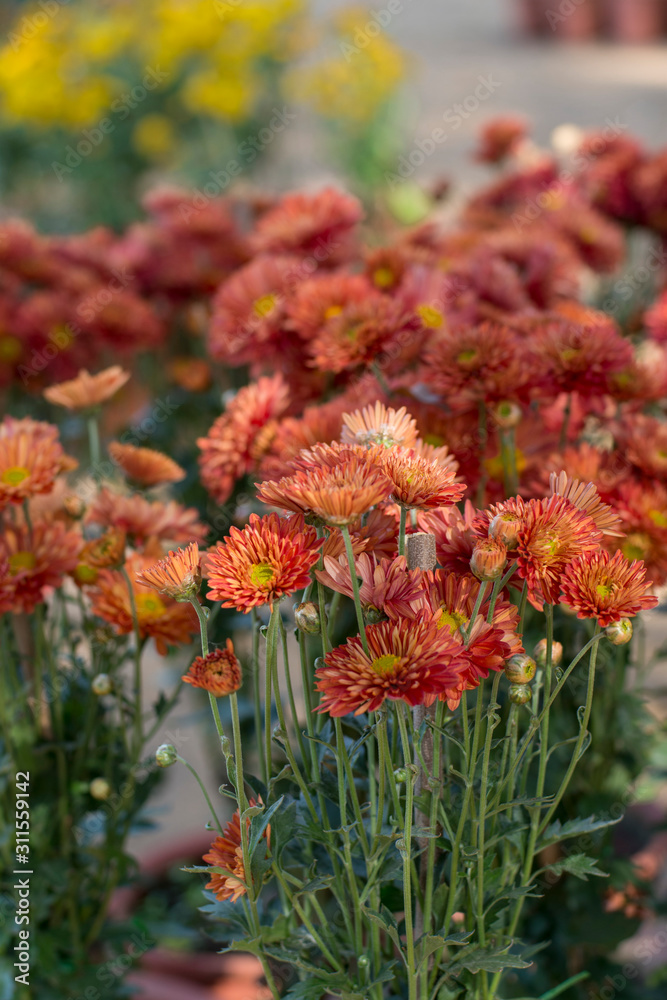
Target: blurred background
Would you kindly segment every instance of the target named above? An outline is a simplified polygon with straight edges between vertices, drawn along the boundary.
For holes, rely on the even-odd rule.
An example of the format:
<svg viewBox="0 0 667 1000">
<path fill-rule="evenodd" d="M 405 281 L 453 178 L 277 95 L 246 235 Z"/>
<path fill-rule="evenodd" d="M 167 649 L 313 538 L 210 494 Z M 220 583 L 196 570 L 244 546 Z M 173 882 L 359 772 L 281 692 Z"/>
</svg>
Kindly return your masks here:
<svg viewBox="0 0 667 1000">
<path fill-rule="evenodd" d="M 161 181 L 196 187 L 209 197 L 251 183 L 273 192 L 338 179 L 367 199 L 386 196 L 399 214 L 420 215 L 420 192 L 454 175 L 466 190 L 478 183 L 482 169 L 468 163 L 481 124 L 500 113 L 522 113 L 532 125 L 535 142 L 546 145 L 554 128 L 564 122 L 597 129 L 607 123 L 650 142 L 661 134 L 666 116 L 667 65 L 664 46 L 667 17 L 666 0 L 379 0 L 368 10 L 340 0 L 100 0 L 39 0 L 29 3 L 5 0 L 0 15 L 0 198 L 5 214 L 26 214 L 47 231 L 75 231 L 100 223 L 118 229 L 141 215 L 141 194 Z M 398 174 L 403 182 L 398 193 L 390 178 Z"/>
</svg>

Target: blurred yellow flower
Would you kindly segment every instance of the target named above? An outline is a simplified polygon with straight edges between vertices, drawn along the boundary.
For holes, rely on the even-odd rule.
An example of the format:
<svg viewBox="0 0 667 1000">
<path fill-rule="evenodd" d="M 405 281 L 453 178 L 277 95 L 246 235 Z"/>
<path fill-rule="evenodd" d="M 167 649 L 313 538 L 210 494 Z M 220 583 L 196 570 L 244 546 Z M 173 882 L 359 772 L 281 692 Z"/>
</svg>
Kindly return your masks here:
<svg viewBox="0 0 667 1000">
<path fill-rule="evenodd" d="M 159 159 L 172 151 L 176 143 L 176 135 L 173 125 L 165 115 L 155 113 L 143 116 L 138 122 L 133 130 L 132 137 L 133 146 L 137 151 L 148 159 Z"/>
</svg>

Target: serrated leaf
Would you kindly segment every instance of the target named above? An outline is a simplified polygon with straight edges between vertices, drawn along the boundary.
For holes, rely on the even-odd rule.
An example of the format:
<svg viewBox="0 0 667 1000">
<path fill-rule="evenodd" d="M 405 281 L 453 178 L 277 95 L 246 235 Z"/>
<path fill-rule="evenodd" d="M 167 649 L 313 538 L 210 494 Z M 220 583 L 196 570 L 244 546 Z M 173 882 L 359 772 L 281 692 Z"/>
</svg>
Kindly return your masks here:
<svg viewBox="0 0 667 1000">
<path fill-rule="evenodd" d="M 602 871 L 596 867 L 595 860 L 583 854 L 573 854 L 568 857 L 544 867 L 535 873 L 535 877 L 545 871 L 550 871 L 558 875 L 566 873 L 571 874 L 584 881 L 588 881 L 588 875 L 593 875 L 603 877 L 608 877 L 608 873 Z"/>
<path fill-rule="evenodd" d="M 452 971 L 453 972 L 457 969 L 464 969 L 472 973 L 481 971 L 496 972 L 509 968 L 527 968 L 531 963 L 527 962 L 518 956 L 509 953 L 509 945 L 506 949 L 474 948 L 466 953 L 457 955 L 457 959 Z"/>
<path fill-rule="evenodd" d="M 622 817 L 606 819 L 598 819 L 593 815 L 586 818 L 569 820 L 564 823 L 557 820 L 550 824 L 546 829 L 536 848 L 537 852 L 549 845 L 560 842 L 569 838 L 589 834 L 620 822 Z"/>
</svg>

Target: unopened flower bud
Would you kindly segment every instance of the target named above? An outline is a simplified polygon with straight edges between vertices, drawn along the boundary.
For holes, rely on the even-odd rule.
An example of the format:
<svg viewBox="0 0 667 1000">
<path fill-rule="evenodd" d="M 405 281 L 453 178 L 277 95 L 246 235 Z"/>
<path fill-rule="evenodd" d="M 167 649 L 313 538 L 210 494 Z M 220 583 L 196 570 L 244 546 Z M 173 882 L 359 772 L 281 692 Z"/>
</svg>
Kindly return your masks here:
<svg viewBox="0 0 667 1000">
<path fill-rule="evenodd" d="M 534 647 L 533 655 L 538 666 L 542 668 L 546 665 L 547 659 L 547 642 L 546 638 L 541 638 Z M 558 666 L 562 662 L 563 654 L 563 648 L 561 642 L 555 641 L 552 644 L 552 666 Z"/>
<path fill-rule="evenodd" d="M 515 654 L 507 660 L 505 665 L 504 670 L 506 676 L 513 686 L 529 684 L 535 676 L 536 670 L 536 664 L 534 660 L 526 654 Z"/>
<path fill-rule="evenodd" d="M 319 634 L 321 630 L 319 605 L 313 602 L 302 602 L 295 606 L 294 610 L 296 626 L 299 630 L 308 634 Z"/>
<path fill-rule="evenodd" d="M 482 581 L 494 581 L 501 576 L 507 560 L 507 551 L 505 545 L 491 537 L 477 542 L 473 551 L 470 561 L 470 566 L 474 575 Z"/>
<path fill-rule="evenodd" d="M 401 783 L 407 781 L 408 777 L 408 772 L 406 768 L 402 767 L 394 770 L 394 777 L 397 783 Z"/>
<path fill-rule="evenodd" d="M 512 549 L 516 548 L 519 534 L 522 524 L 521 519 L 512 512 L 507 511 L 497 514 L 490 523 L 488 532 L 489 537 L 505 545 L 508 549 Z"/>
<path fill-rule="evenodd" d="M 97 800 L 102 801 L 108 799 L 111 793 L 111 787 L 105 779 L 101 778 L 95 778 L 90 783 L 88 789 L 91 796 Z"/>
<path fill-rule="evenodd" d="M 615 645 L 620 645 L 628 643 L 631 639 L 633 635 L 633 626 L 630 618 L 622 618 L 617 621 L 607 626 L 605 630 L 606 637 Z"/>
<path fill-rule="evenodd" d="M 170 766 L 176 763 L 178 757 L 176 749 L 172 744 L 163 744 L 157 748 L 155 755 L 155 759 L 158 766 L 165 768 Z"/>
<path fill-rule="evenodd" d="M 516 427 L 520 422 L 522 418 L 522 413 L 521 409 L 517 404 L 510 401 L 502 401 L 493 409 L 493 416 L 496 423 L 502 430 L 508 430 Z"/>
<path fill-rule="evenodd" d="M 85 505 L 82 499 L 75 494 L 72 494 L 65 497 L 63 501 L 63 506 L 67 514 L 74 519 L 80 519 L 85 512 Z"/>
<path fill-rule="evenodd" d="M 365 624 L 376 624 L 387 620 L 387 616 L 379 609 L 371 605 L 365 605 L 362 610 Z"/>
<path fill-rule="evenodd" d="M 98 696 L 108 695 L 112 691 L 113 687 L 112 681 L 109 675 L 101 672 L 94 677 L 91 683 L 91 688 L 94 694 Z"/>
<path fill-rule="evenodd" d="M 516 705 L 526 705 L 531 699 L 532 695 L 531 688 L 526 684 L 511 684 L 509 690 L 509 700 Z"/>
<path fill-rule="evenodd" d="M 368 968 L 370 964 L 370 960 L 369 960 L 368 956 L 361 954 L 357 959 L 357 964 L 358 968 L 364 970 Z"/>
</svg>

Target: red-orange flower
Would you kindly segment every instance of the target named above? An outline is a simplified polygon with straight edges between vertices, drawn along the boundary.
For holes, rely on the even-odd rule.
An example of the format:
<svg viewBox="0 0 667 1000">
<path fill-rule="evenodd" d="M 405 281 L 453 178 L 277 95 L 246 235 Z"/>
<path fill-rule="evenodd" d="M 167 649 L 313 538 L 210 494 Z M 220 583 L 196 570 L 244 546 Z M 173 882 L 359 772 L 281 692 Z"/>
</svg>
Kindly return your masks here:
<svg viewBox="0 0 667 1000">
<path fill-rule="evenodd" d="M 166 654 L 168 645 L 188 644 L 192 635 L 199 631 L 198 620 L 193 608 L 187 604 L 181 604 L 166 596 L 162 597 L 153 590 L 136 582 L 136 576 L 151 565 L 152 560 L 135 554 L 126 562 L 126 570 L 130 578 L 136 611 L 140 638 L 152 637 L 161 656 Z M 102 570 L 91 596 L 93 613 L 107 621 L 121 634 L 129 634 L 134 630 L 132 607 L 127 581 L 119 570 Z"/>
<path fill-rule="evenodd" d="M 117 528 L 109 528 L 100 536 L 87 542 L 81 550 L 76 568 L 73 574 L 75 580 L 81 587 L 96 582 L 100 569 L 120 567 L 124 562 L 125 555 L 126 537 L 124 530 Z"/>
<path fill-rule="evenodd" d="M 330 317 L 308 345 L 307 350 L 311 357 L 307 364 L 324 372 L 338 373 L 371 363 L 382 352 L 394 354 L 397 360 L 412 346 L 418 347 L 423 328 L 422 322 L 417 314 L 405 310 L 400 303 L 372 292 L 363 302 L 349 304 L 339 313 Z"/>
<path fill-rule="evenodd" d="M 355 557 L 355 573 L 360 579 L 359 590 L 360 598 L 365 617 L 370 620 L 382 612 L 392 619 L 415 617 L 417 610 L 423 603 L 423 593 L 422 574 L 420 570 L 408 571 L 405 558 L 401 556 L 395 559 L 378 559 L 372 554 L 364 552 Z M 349 566 L 345 554 L 337 559 L 324 555 L 324 570 L 316 570 L 317 577 L 324 585 L 349 597 L 354 597 Z"/>
<path fill-rule="evenodd" d="M 3 603 L 15 613 L 32 613 L 36 605 L 42 602 L 50 589 L 60 587 L 65 574 L 72 572 L 76 566 L 82 542 L 79 532 L 68 530 L 62 521 L 36 521 L 30 530 L 25 523 L 12 524 L 6 523 L 0 535 L 0 564 L 7 566 L 3 586 Z"/>
<path fill-rule="evenodd" d="M 289 389 L 279 372 L 274 377 L 264 377 L 240 390 L 222 415 L 215 420 L 206 437 L 198 439 L 197 444 L 201 451 L 200 461 L 201 479 L 208 492 L 220 503 L 226 502 L 239 479 L 254 469 L 262 455 L 269 447 L 277 427 L 276 419 L 286 411 L 289 400 Z"/>
<path fill-rule="evenodd" d="M 623 370 L 632 362 L 633 352 L 631 343 L 619 334 L 611 319 L 606 324 L 598 322 L 577 323 L 564 319 L 555 321 L 534 335 L 534 346 L 540 357 L 545 375 L 552 384 L 554 391 L 571 392 L 576 391 L 586 398 L 606 393 L 611 385 L 611 376 Z"/>
<path fill-rule="evenodd" d="M 0 425 L 0 510 L 9 503 L 21 503 L 27 498 L 52 491 L 57 475 L 76 467 L 77 461 L 65 454 L 59 441 L 57 428 L 47 423 L 36 421 L 30 418 L 17 419 L 7 415 Z"/>
<path fill-rule="evenodd" d="M 332 466 L 314 467 L 305 472 L 298 472 L 275 483 L 269 482 L 259 485 L 258 498 L 268 505 L 299 512 L 335 527 L 344 527 L 354 522 L 373 507 L 387 499 L 392 489 L 392 483 L 382 471 L 365 460 L 350 452 L 349 457 Z"/>
<path fill-rule="evenodd" d="M 200 522 L 196 508 L 187 508 L 173 501 L 166 502 L 156 501 L 151 502 L 136 494 L 128 495 L 114 492 L 105 486 L 95 497 L 86 515 L 86 523 L 122 528 L 132 539 L 135 545 L 144 543 L 151 538 L 173 543 L 187 543 L 193 540 L 202 542 L 208 533 L 208 527 Z"/>
<path fill-rule="evenodd" d="M 367 626 L 366 631 L 369 653 L 365 654 L 360 636 L 354 636 L 325 656 L 323 665 L 316 670 L 316 685 L 323 696 L 319 709 L 335 717 L 352 713 L 356 715 L 379 708 L 386 699 L 401 700 L 414 707 L 441 694 L 448 688 L 456 686 L 467 665 L 461 646 L 446 629 L 439 629 L 436 618 L 424 610 L 415 620 L 400 619 Z"/>
<path fill-rule="evenodd" d="M 137 582 L 153 589 L 160 593 L 164 593 L 178 601 L 190 600 L 198 593 L 201 583 L 200 557 L 198 544 L 194 542 L 185 548 L 169 552 L 168 556 L 141 572 L 138 577 Z"/>
<path fill-rule="evenodd" d="M 528 501 L 517 545 L 518 575 L 527 581 L 531 597 L 537 602 L 544 600 L 551 604 L 559 603 L 560 581 L 567 564 L 580 554 L 597 550 L 602 535 L 593 519 L 564 497 L 556 495 L 546 499 Z"/>
<path fill-rule="evenodd" d="M 455 471 L 450 467 L 444 467 L 437 462 L 430 462 L 411 449 L 393 448 L 385 450 L 378 448 L 373 451 L 373 458 L 389 478 L 392 484 L 391 494 L 394 501 L 403 507 L 425 510 L 451 505 L 460 500 L 465 492 L 465 485 L 455 482 Z"/>
<path fill-rule="evenodd" d="M 117 364 L 92 375 L 85 369 L 81 369 L 76 378 L 54 385 L 44 390 L 43 395 L 49 402 L 73 411 L 83 410 L 97 406 L 113 397 L 119 389 L 126 384 L 130 377 L 130 373 Z"/>
<path fill-rule="evenodd" d="M 232 640 L 227 639 L 225 648 L 213 650 L 206 655 L 196 657 L 186 674 L 181 677 L 183 681 L 195 687 L 203 689 L 217 697 L 226 696 L 240 689 L 242 679 L 240 663 L 235 655 Z"/>
<path fill-rule="evenodd" d="M 646 476 L 664 480 L 667 476 L 667 423 L 654 417 L 636 413 L 631 419 L 626 419 L 619 431 L 619 442 L 627 458 Z"/>
<path fill-rule="evenodd" d="M 246 613 L 256 606 L 269 604 L 306 586 L 310 581 L 310 570 L 319 557 L 320 541 L 314 528 L 307 526 L 300 517 L 285 518 L 273 513 L 261 518 L 255 514 L 250 514 L 249 523 L 241 530 L 232 525 L 229 535 L 206 557 L 206 568 L 210 589 L 207 596 L 212 600 L 221 601 L 223 607 L 233 607 Z"/>
<path fill-rule="evenodd" d="M 256 251 L 263 253 L 284 253 L 315 254 L 315 259 L 328 266 L 341 260 L 349 253 L 351 233 L 362 215 L 362 204 L 355 198 L 329 187 L 313 194 L 297 192 L 284 195 L 277 204 L 262 215 L 251 237 L 251 242 Z"/>
<path fill-rule="evenodd" d="M 561 581 L 562 597 L 565 603 L 577 612 L 578 618 L 596 618 L 602 628 L 622 618 L 634 616 L 640 610 L 655 607 L 659 600 L 648 593 L 651 584 L 645 580 L 646 568 L 642 562 L 629 562 L 620 551 L 611 556 L 604 550 L 586 553 L 571 561 L 564 573 Z"/>
<path fill-rule="evenodd" d="M 228 900 L 235 902 L 247 892 L 245 887 L 246 875 L 243 860 L 240 811 L 236 810 L 233 816 L 224 829 L 222 836 L 218 836 L 213 842 L 208 853 L 203 856 L 203 860 L 210 865 L 224 869 L 230 874 L 212 873 L 206 888 L 212 891 L 219 901 Z M 264 836 L 268 843 L 270 835 L 270 827 L 267 827 Z M 250 807 L 257 805 L 256 799 L 248 799 Z M 246 818 L 246 829 L 250 830 L 251 818 Z"/>
<path fill-rule="evenodd" d="M 116 442 L 111 442 L 108 449 L 111 458 L 123 471 L 128 478 L 144 486 L 152 486 L 165 483 L 178 482 L 185 478 L 186 473 L 179 465 L 166 455 L 155 450 Z"/>
</svg>

